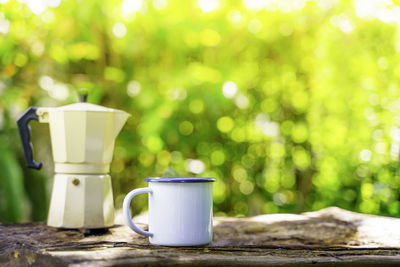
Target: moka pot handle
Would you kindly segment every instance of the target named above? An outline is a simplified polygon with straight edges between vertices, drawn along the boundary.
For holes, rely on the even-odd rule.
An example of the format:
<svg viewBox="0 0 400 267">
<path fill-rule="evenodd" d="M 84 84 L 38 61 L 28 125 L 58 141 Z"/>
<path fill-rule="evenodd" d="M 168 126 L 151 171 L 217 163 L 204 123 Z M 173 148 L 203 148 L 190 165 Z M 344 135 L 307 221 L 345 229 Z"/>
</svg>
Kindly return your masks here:
<svg viewBox="0 0 400 267">
<path fill-rule="evenodd" d="M 21 140 L 27 165 L 27 167 L 40 170 L 42 166 L 42 162 L 35 162 L 33 158 L 33 146 L 31 142 L 30 141 L 30 129 L 29 122 L 32 120 L 39 120 L 39 117 L 36 112 L 38 108 L 34 107 L 29 107 L 25 112 L 17 121 L 20 136 Z"/>
</svg>

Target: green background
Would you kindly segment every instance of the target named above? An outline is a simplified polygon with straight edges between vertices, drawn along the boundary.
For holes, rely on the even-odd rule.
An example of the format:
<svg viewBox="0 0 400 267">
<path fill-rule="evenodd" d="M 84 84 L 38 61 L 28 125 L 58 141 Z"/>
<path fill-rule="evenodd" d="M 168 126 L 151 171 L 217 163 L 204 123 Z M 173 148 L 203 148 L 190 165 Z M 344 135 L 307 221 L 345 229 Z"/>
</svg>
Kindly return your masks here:
<svg viewBox="0 0 400 267">
<path fill-rule="evenodd" d="M 214 215 L 245 216 L 265 213 L 314 211 L 332 205 L 366 213 L 399 216 L 400 87 L 400 6 L 390 1 L 313 1 L 291 0 L 278 1 L 178 0 L 83 0 L 25 0 L 0 0 L 0 222 L 13 222 L 46 219 L 53 169 L 48 125 L 31 122 L 35 159 L 44 163 L 42 171 L 26 169 L 15 121 L 30 106 L 59 106 L 77 102 L 77 92 L 82 89 L 89 90 L 89 102 L 123 110 L 132 114 L 117 140 L 111 170 L 116 209 L 120 209 L 125 194 L 134 188 L 145 186 L 144 177 L 172 175 L 214 177 Z M 133 209 L 136 214 L 145 209 L 147 200 L 142 196 Z"/>
</svg>

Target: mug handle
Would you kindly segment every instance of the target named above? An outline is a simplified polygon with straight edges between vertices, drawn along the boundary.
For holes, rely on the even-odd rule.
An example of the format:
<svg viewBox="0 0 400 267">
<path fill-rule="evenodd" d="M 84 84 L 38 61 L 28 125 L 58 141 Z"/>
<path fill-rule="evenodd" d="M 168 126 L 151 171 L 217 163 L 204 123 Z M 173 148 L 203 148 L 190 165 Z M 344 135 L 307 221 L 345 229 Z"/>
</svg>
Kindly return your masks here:
<svg viewBox="0 0 400 267">
<path fill-rule="evenodd" d="M 135 225 L 131 218 L 130 211 L 129 207 L 130 209 L 131 200 L 137 195 L 145 193 L 153 193 L 152 189 L 148 187 L 144 188 L 142 188 L 136 189 L 127 194 L 124 200 L 123 205 L 123 214 L 126 224 L 134 231 L 139 234 L 147 236 L 153 236 L 153 234 L 147 231 L 142 230 Z"/>
</svg>

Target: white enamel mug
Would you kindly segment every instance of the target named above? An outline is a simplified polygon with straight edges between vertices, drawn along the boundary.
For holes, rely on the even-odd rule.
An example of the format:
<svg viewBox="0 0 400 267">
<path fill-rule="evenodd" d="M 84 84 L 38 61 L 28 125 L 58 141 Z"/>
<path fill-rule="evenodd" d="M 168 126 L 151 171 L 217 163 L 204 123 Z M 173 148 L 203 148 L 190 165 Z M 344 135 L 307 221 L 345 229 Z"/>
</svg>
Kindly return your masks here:
<svg viewBox="0 0 400 267">
<path fill-rule="evenodd" d="M 213 203 L 212 198 L 212 183 L 216 180 L 212 178 L 180 177 L 162 177 L 144 179 L 149 183 L 149 187 L 136 189 L 127 194 L 124 200 L 123 207 L 124 218 L 127 225 L 135 232 L 149 237 L 149 242 L 156 245 L 173 246 L 189 246 L 204 245 L 212 242 L 212 222 L 213 214 L 212 207 Z M 133 197 L 143 193 L 149 193 L 149 202 L 148 217 L 149 231 L 142 230 L 135 225 L 131 218 L 130 212 L 129 208 Z"/>
</svg>

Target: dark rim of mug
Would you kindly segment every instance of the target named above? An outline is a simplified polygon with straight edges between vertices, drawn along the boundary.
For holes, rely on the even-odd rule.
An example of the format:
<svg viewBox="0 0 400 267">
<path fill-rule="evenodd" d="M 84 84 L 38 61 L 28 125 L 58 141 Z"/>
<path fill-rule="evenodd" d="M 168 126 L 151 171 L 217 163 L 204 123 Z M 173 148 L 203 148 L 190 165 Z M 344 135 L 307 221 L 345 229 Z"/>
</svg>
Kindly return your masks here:
<svg viewBox="0 0 400 267">
<path fill-rule="evenodd" d="M 172 183 L 200 183 L 209 182 L 213 182 L 217 179 L 212 178 L 196 177 L 149 177 L 151 178 L 146 178 L 145 181 L 150 182 Z"/>
</svg>

